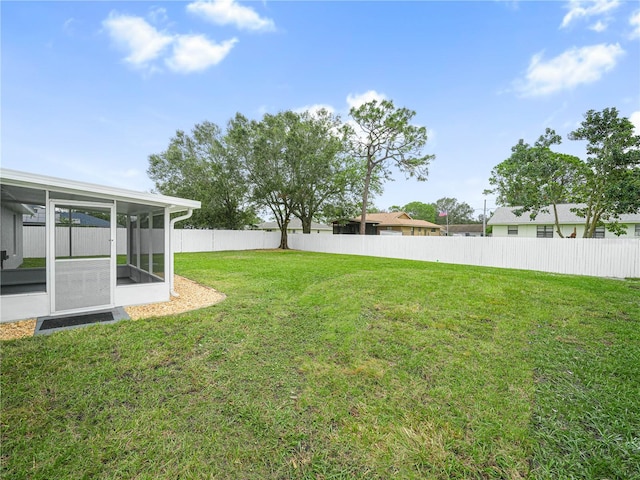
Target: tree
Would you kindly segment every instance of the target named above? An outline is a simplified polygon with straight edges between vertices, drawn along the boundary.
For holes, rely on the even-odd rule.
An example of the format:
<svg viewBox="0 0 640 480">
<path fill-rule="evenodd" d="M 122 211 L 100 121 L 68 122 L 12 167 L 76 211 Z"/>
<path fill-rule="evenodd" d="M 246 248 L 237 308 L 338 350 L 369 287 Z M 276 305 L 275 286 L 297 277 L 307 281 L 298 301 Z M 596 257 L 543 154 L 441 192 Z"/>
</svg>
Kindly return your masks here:
<svg viewBox="0 0 640 480">
<path fill-rule="evenodd" d="M 626 117 L 619 118 L 617 108 L 608 108 L 600 112 L 588 111 L 580 127 L 569 134 L 569 139 L 588 142 L 586 149 L 588 156 L 586 161 L 572 156 L 551 151 L 549 146 L 560 143 L 560 137 L 549 128 L 532 148 L 522 140 L 512 148 L 512 156 L 494 168 L 490 181 L 494 188 L 488 192 L 498 193 L 498 203 L 519 207 L 516 214 L 528 211 L 533 219 L 539 213 L 553 208 L 557 233 L 562 237 L 557 216 L 556 205 L 560 203 L 578 203 L 572 211 L 585 219 L 583 237 L 588 238 L 593 237 L 597 226 L 604 226 L 619 236 L 626 228 L 618 222 L 621 214 L 640 212 L 640 136 L 633 134 L 634 126 Z"/>
<path fill-rule="evenodd" d="M 400 208 L 399 211 L 403 211 L 408 214 L 414 219 L 420 220 L 424 220 L 430 222 L 435 223 L 436 215 L 436 207 L 432 204 L 428 204 L 416 201 L 407 204 Z"/>
<path fill-rule="evenodd" d="M 577 209 L 575 213 L 585 218 L 584 237 L 593 237 L 596 227 L 607 221 L 606 228 L 619 236 L 626 230 L 618 221 L 620 215 L 640 212 L 640 135 L 634 135 L 634 126 L 628 118 L 619 118 L 617 108 L 606 108 L 601 113 L 589 109 L 581 126 L 569 134 L 570 140 L 583 140 L 587 142 L 586 150 L 588 155 L 585 163 L 587 171 L 583 192 L 586 205 Z"/>
<path fill-rule="evenodd" d="M 448 215 L 442 217 L 438 215 L 435 219 L 437 224 L 442 224 L 446 223 L 451 224 L 460 224 L 473 223 L 473 217 L 474 209 L 465 202 L 459 203 L 456 198 L 444 197 L 432 204 L 437 213 L 443 212 Z"/>
<path fill-rule="evenodd" d="M 272 213 L 281 231 L 280 249 L 288 249 L 287 230 L 291 218 L 294 196 L 293 171 L 291 167 L 291 156 L 286 144 L 286 135 L 289 125 L 295 121 L 295 115 L 291 112 L 286 112 L 276 115 L 265 114 L 261 122 L 249 120 L 239 113 L 228 123 L 227 136 L 234 152 L 241 159 L 250 188 L 251 196 L 257 207 L 266 208 Z"/>
<path fill-rule="evenodd" d="M 251 198 L 256 205 L 268 209 L 275 219 L 281 232 L 280 248 L 288 249 L 287 230 L 293 214 L 302 220 L 304 233 L 310 233 L 311 221 L 322 215 L 329 206 L 340 205 L 347 195 L 350 178 L 354 173 L 345 154 L 344 139 L 341 135 L 339 121 L 327 112 L 321 112 L 316 115 L 286 111 L 275 115 L 267 114 L 259 121 L 250 121 L 239 114 L 230 122 L 228 130 L 229 143 L 242 161 L 251 190 Z"/>
<path fill-rule="evenodd" d="M 302 222 L 303 233 L 310 234 L 312 221 L 325 216 L 325 210 L 331 206 L 333 212 L 336 205 L 342 204 L 348 194 L 349 185 L 353 185 L 357 176 L 350 158 L 346 154 L 346 133 L 339 119 L 323 109 L 312 115 L 308 111 L 298 115 L 298 119 L 287 133 L 287 143 L 293 158 L 293 180 L 296 186 L 295 197 L 292 206 L 292 213 Z"/>
<path fill-rule="evenodd" d="M 521 139 L 512 149 L 512 155 L 493 169 L 489 182 L 496 187 L 489 193 L 497 193 L 497 203 L 519 207 L 513 212 L 517 217 L 528 211 L 531 219 L 535 219 L 540 212 L 549 213 L 549 207 L 553 209 L 556 231 L 559 236 L 563 237 L 558 218 L 557 205 L 572 200 L 578 200 L 580 188 L 585 174 L 584 166 L 579 158 L 569 155 L 553 152 L 550 147 L 561 143 L 561 138 L 554 130 L 547 128 L 544 135 L 541 135 L 533 146 L 528 145 Z"/>
<path fill-rule="evenodd" d="M 362 191 L 360 234 L 365 235 L 366 216 L 371 184 L 391 179 L 391 167 L 394 166 L 407 175 L 421 181 L 427 181 L 429 163 L 436 156 L 423 154 L 422 150 L 427 140 L 427 132 L 425 127 L 419 127 L 410 124 L 411 119 L 415 116 L 415 112 L 405 108 L 396 108 L 391 100 L 372 101 L 351 109 L 349 114 L 354 124 L 351 133 L 350 149 L 353 156 L 360 164 L 364 172 L 364 183 Z"/>
<path fill-rule="evenodd" d="M 186 224 L 198 228 L 210 228 L 241 229 L 255 218 L 255 213 L 247 201 L 248 189 L 239 162 L 227 151 L 219 126 L 209 122 L 204 122 L 195 126 L 190 136 L 179 130 L 171 140 L 166 151 L 149 156 L 148 176 L 154 181 L 156 190 L 163 194 L 196 199 L 202 202 L 202 208 L 195 211 Z"/>
</svg>

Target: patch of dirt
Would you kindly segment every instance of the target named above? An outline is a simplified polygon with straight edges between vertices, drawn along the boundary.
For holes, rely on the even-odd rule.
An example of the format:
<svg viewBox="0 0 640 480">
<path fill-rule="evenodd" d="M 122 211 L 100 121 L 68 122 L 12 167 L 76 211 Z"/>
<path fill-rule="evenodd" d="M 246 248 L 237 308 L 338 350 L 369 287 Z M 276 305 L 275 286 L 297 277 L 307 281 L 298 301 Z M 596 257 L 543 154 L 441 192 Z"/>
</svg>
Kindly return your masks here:
<svg viewBox="0 0 640 480">
<path fill-rule="evenodd" d="M 136 320 L 151 317 L 176 314 L 211 306 L 224 300 L 227 296 L 211 288 L 201 285 L 193 281 L 174 274 L 174 290 L 181 296 L 173 297 L 168 302 L 128 307 L 124 307 L 131 320 Z M 36 325 L 36 318 L 8 323 L 0 323 L 0 340 L 10 340 L 24 337 L 33 336 Z"/>
</svg>

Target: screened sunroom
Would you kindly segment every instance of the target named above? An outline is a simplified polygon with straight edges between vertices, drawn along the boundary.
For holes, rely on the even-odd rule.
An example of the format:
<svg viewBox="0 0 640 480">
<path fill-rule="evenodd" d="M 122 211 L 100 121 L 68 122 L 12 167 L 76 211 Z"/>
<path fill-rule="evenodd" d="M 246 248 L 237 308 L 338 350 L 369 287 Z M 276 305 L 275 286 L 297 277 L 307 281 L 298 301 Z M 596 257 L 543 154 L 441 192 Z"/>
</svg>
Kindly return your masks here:
<svg viewBox="0 0 640 480">
<path fill-rule="evenodd" d="M 171 246 L 171 231 L 174 223 L 191 215 L 192 210 L 200 207 L 200 202 L 186 199 L 132 191 L 3 169 L 0 173 L 1 194 L 0 241 L 1 259 L 0 282 L 1 322 L 34 317 L 64 315 L 123 306 L 168 301 L 171 295 L 173 275 L 173 258 Z"/>
</svg>

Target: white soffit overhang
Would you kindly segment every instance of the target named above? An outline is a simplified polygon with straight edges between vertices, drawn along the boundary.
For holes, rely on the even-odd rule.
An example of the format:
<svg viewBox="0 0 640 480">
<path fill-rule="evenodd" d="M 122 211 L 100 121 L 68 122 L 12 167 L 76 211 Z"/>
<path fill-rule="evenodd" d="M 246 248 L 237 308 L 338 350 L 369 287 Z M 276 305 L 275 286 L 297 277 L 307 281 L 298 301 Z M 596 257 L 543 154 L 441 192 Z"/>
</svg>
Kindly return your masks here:
<svg viewBox="0 0 640 480">
<path fill-rule="evenodd" d="M 7 169 L 0 169 L 0 178 L 3 184 L 51 190 L 63 193 L 89 195 L 93 197 L 131 202 L 137 202 L 157 206 L 168 207 L 171 212 L 178 212 L 190 209 L 201 209 L 201 202 L 182 198 L 137 191 L 82 182 Z"/>
</svg>

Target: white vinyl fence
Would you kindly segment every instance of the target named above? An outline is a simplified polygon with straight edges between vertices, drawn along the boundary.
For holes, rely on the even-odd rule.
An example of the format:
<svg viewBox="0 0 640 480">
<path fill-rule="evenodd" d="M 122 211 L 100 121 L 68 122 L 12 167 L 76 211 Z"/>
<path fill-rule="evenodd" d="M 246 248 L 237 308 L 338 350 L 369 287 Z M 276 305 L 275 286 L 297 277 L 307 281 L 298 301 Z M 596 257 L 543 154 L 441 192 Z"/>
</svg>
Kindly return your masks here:
<svg viewBox="0 0 640 480">
<path fill-rule="evenodd" d="M 172 243 L 174 252 L 199 252 L 216 251 L 270 249 L 278 248 L 280 241 L 280 232 L 252 231 L 212 230 L 199 230 L 177 229 L 172 232 Z"/>
<path fill-rule="evenodd" d="M 288 238 L 290 248 L 299 250 L 329 253 L 362 255 L 470 265 L 532 270 L 557 273 L 620 278 L 640 278 L 640 238 L 614 239 L 555 239 L 484 237 L 430 237 L 291 234 Z M 208 230 L 185 230 L 172 231 L 173 252 L 194 252 L 270 249 L 279 247 L 280 232 Z M 24 257 L 45 257 L 44 227 L 29 227 L 24 229 Z M 82 248 L 90 255 L 95 244 L 97 232 L 105 229 L 82 228 L 74 230 L 74 250 Z M 126 252 L 126 229 L 117 229 L 118 254 Z M 60 241 L 63 249 L 64 236 Z"/>
<path fill-rule="evenodd" d="M 338 235 L 323 237 L 312 235 L 293 235 L 289 237 L 289 248 L 307 251 L 350 254 L 482 266 L 532 270 L 557 273 L 619 278 L 640 277 L 640 239 L 557 239 L 482 237 L 417 237 Z"/>
<path fill-rule="evenodd" d="M 109 229 L 105 228 L 99 228 L 85 227 L 72 229 L 72 237 L 69 237 L 69 227 L 56 227 L 56 255 L 68 255 L 70 240 L 72 241 L 74 255 L 81 256 L 103 255 L 105 250 L 104 244 L 109 241 Z M 26 258 L 40 258 L 46 256 L 45 226 L 28 226 L 23 229 L 23 256 Z M 116 242 L 118 255 L 126 253 L 126 228 L 118 228 Z"/>
</svg>

